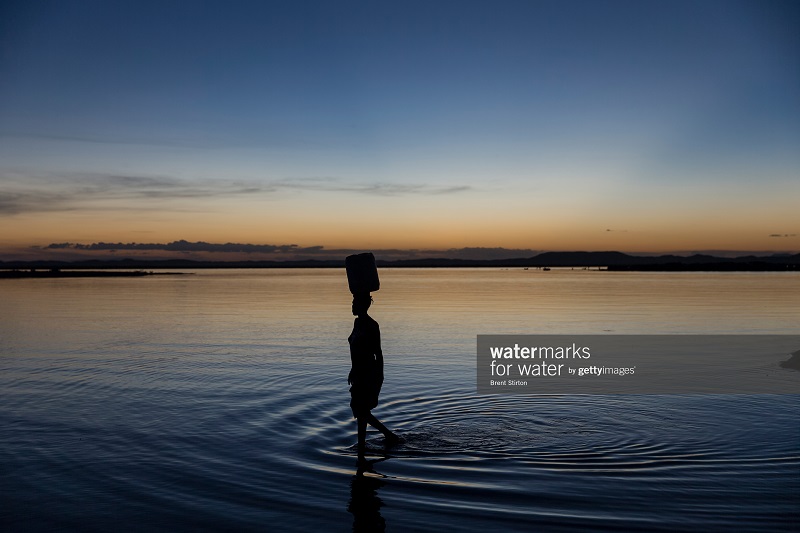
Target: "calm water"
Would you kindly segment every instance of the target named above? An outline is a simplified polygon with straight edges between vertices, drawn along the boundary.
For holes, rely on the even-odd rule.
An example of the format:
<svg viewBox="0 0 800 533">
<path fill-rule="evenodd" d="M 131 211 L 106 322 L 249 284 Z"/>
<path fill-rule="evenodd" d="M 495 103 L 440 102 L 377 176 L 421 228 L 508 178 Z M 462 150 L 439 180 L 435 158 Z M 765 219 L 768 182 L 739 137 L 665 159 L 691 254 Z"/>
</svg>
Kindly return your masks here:
<svg viewBox="0 0 800 533">
<path fill-rule="evenodd" d="M 337 531 L 385 529 L 389 531 L 589 530 L 797 530 L 800 525 L 800 398 L 786 395 L 580 396 L 478 396 L 475 392 L 475 336 L 480 333 L 798 333 L 800 275 L 747 273 L 619 273 L 580 271 L 385 269 L 371 314 L 381 324 L 387 377 L 376 415 L 407 439 L 402 446 L 384 454 L 381 435 L 369 433 L 373 470 L 355 475 L 355 426 L 348 404 L 350 301 L 343 270 L 199 271 L 193 276 L 134 279 L 0 280 L 0 515 L 5 530 L 221 530 Z"/>
</svg>

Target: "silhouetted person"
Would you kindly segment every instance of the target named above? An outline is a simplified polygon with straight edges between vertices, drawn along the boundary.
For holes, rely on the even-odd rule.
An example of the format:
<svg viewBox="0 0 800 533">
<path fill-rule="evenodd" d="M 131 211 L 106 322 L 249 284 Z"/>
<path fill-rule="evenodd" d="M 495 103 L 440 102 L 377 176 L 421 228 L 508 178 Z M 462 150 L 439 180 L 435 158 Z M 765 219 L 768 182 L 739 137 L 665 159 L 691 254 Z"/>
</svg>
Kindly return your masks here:
<svg viewBox="0 0 800 533">
<path fill-rule="evenodd" d="M 356 317 L 352 333 L 349 338 L 352 367 L 347 380 L 350 385 L 351 400 L 350 405 L 358 427 L 358 460 L 364 460 L 367 423 L 371 425 L 383 433 L 387 446 L 399 442 L 399 438 L 382 424 L 370 411 L 377 406 L 384 377 L 383 372 L 383 356 L 381 346 L 379 324 L 367 314 L 372 301 L 369 293 L 354 294 L 352 312 Z"/>
</svg>

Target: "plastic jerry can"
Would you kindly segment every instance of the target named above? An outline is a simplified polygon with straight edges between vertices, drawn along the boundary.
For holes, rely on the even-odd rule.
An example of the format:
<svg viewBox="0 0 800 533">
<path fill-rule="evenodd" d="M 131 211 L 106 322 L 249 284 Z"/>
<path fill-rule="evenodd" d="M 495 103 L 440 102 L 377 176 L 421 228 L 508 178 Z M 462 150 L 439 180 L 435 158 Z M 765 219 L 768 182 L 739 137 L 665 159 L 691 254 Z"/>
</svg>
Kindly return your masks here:
<svg viewBox="0 0 800 533">
<path fill-rule="evenodd" d="M 364 253 L 347 256 L 345 260 L 346 270 L 349 288 L 352 294 L 373 292 L 379 290 L 380 285 L 375 258 L 372 253 Z"/>
</svg>

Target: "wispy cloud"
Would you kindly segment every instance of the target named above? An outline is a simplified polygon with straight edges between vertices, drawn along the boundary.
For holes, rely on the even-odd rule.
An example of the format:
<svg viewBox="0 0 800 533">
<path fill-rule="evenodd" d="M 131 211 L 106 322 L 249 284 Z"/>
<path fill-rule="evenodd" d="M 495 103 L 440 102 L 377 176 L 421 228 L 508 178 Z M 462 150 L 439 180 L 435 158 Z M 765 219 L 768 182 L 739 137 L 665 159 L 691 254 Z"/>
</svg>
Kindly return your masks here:
<svg viewBox="0 0 800 533">
<path fill-rule="evenodd" d="M 69 206 L 69 195 L 33 189 L 19 189 L 8 191 L 0 191 L 0 215 L 12 215 L 27 212 L 62 211 L 73 209 Z"/>
<path fill-rule="evenodd" d="M 147 135 L 127 134 L 114 134 L 107 132 L 95 135 L 70 133 L 62 134 L 50 132 L 25 131 L 16 129 L 3 131 L 0 124 L 0 140 L 22 141 L 28 143 L 57 143 L 81 145 L 114 145 L 128 147 L 151 147 L 184 150 L 212 150 L 216 149 L 282 147 L 303 148 L 318 148 L 332 145 L 332 141 L 323 141 L 304 134 L 294 134 L 284 131 L 252 131 L 255 135 L 242 135 L 242 130 L 237 128 L 235 132 L 228 131 L 195 129 L 175 135 L 156 135 L 149 131 Z"/>
<path fill-rule="evenodd" d="M 145 201 L 152 200 L 195 199 L 257 194 L 272 192 L 277 189 L 263 184 L 222 180 L 192 181 L 169 177 L 102 174 L 32 175 L 0 174 L 0 215 L 13 215 L 18 213 L 102 209 L 107 202 L 115 202 L 115 209 L 153 210 L 160 207 Z M 124 207 L 124 201 L 131 203 Z"/>
<path fill-rule="evenodd" d="M 187 139 L 177 139 L 146 137 L 115 137 L 106 135 L 102 136 L 80 135 L 64 135 L 41 133 L 7 133 L 0 133 L 0 139 L 44 141 L 71 143 L 86 143 L 106 145 L 148 146 L 153 147 L 195 148 L 207 149 L 216 147 L 216 145 Z"/>
<path fill-rule="evenodd" d="M 313 178 L 293 178 L 274 182 L 274 186 L 282 188 L 334 192 L 354 193 L 381 196 L 416 195 L 434 195 L 458 193 L 472 190 L 471 186 L 459 186 L 437 187 L 424 184 L 411 184 L 386 182 L 368 183 L 351 182 L 340 178 L 330 177 L 317 177 Z"/>
<path fill-rule="evenodd" d="M 159 204 L 152 204 L 151 200 L 210 199 L 214 198 L 275 193 L 281 190 L 299 190 L 384 196 L 453 194 L 471 190 L 470 186 L 457 186 L 439 187 L 428 185 L 384 182 L 380 183 L 361 183 L 338 178 L 297 178 L 280 180 L 244 181 L 218 179 L 190 180 L 166 176 L 140 176 L 136 175 L 75 173 L 63 175 L 5 173 L 0 175 L 0 215 L 12 215 L 29 212 L 39 212 L 102 209 L 113 201 L 116 209 L 129 209 L 147 211 L 159 209 Z"/>
<path fill-rule="evenodd" d="M 191 181 L 169 177 L 159 177 L 120 175 L 86 175 L 75 180 L 73 190 L 99 199 L 138 198 L 150 199 L 155 198 L 197 198 L 248 194 L 273 191 L 276 189 L 259 184 L 222 180 Z"/>
</svg>

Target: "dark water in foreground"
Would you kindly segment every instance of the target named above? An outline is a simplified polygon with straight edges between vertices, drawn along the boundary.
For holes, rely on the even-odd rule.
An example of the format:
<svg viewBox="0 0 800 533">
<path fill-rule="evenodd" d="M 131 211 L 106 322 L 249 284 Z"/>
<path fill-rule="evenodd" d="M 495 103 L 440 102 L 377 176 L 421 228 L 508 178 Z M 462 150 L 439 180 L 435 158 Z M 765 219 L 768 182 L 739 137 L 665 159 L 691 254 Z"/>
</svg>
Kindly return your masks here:
<svg viewBox="0 0 800 533">
<path fill-rule="evenodd" d="M 355 425 L 349 409 L 347 336 L 352 325 L 343 270 L 204 271 L 189 277 L 92 280 L 7 280 L 0 288 L 0 514 L 4 530 L 217 530 L 348 531 L 353 529 L 398 531 L 577 530 L 791 531 L 800 528 L 800 397 L 784 395 L 694 395 L 480 396 L 475 393 L 475 335 L 479 333 L 796 333 L 800 308 L 800 276 L 793 274 L 679 274 L 462 270 L 393 270 L 385 272 L 372 314 L 381 324 L 387 363 L 382 403 L 374 413 L 407 440 L 386 453 L 379 433 L 368 435 L 373 470 L 355 475 Z"/>
</svg>

